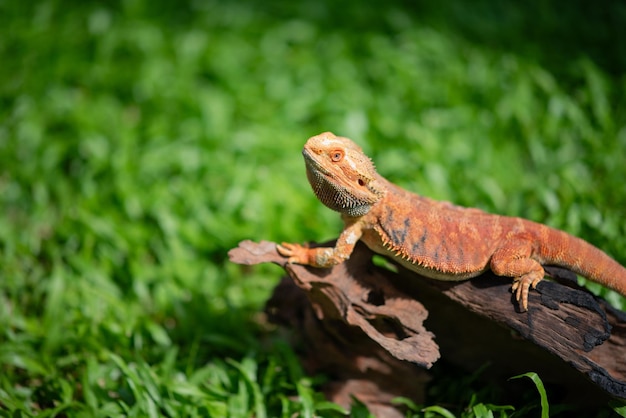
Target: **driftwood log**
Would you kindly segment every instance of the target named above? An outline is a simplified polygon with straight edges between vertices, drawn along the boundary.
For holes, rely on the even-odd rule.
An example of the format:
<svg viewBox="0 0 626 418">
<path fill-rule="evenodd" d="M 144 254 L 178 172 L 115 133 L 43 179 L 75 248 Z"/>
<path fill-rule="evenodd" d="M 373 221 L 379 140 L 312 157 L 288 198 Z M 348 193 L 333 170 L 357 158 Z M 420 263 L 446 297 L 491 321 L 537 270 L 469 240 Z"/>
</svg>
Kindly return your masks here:
<svg viewBox="0 0 626 418">
<path fill-rule="evenodd" d="M 276 288 L 266 307 L 270 320 L 294 330 L 305 368 L 312 373 L 323 372 L 331 378 L 324 391 L 331 400 L 348 407 L 353 396 L 365 403 L 376 416 L 403 416 L 390 401 L 401 395 L 419 403 L 423 401 L 428 369 L 441 357 L 449 363 L 473 371 L 487 365 L 482 377 L 501 380 L 530 371 L 538 372 L 544 383 L 562 389 L 562 401 L 602 405 L 612 398 L 626 399 L 626 315 L 576 285 L 573 273 L 557 268 L 545 268 L 557 282 L 543 280 L 529 295 L 529 311 L 521 313 L 510 292 L 511 280 L 488 273 L 471 280 L 460 282 L 442 282 L 425 278 L 387 261 L 388 268 L 372 262 L 374 253 L 360 243 L 348 261 L 328 270 L 288 264 L 276 251 L 274 243 L 244 241 L 228 253 L 232 262 L 248 265 L 271 262 L 282 266 L 288 274 Z"/>
</svg>

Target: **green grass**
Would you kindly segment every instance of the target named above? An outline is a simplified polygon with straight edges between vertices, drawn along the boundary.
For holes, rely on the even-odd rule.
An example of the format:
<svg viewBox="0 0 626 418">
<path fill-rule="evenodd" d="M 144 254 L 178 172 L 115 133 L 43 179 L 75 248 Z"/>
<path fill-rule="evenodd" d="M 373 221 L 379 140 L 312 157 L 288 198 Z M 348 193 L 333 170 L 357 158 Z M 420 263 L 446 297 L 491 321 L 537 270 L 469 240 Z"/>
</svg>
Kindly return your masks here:
<svg viewBox="0 0 626 418">
<path fill-rule="evenodd" d="M 340 410 L 316 393 L 319 377 L 305 375 L 284 340 L 258 315 L 281 271 L 270 266 L 244 270 L 227 262 L 226 252 L 242 239 L 299 241 L 329 239 L 340 232 L 339 218 L 317 202 L 307 185 L 299 152 L 307 137 L 328 129 L 357 140 L 374 159 L 382 175 L 423 195 L 543 222 L 585 238 L 626 264 L 626 194 L 624 190 L 626 142 L 626 7 L 615 1 L 586 11 L 583 1 L 565 10 L 536 1 L 513 6 L 492 1 L 407 4 L 397 1 L 367 8 L 362 3 L 305 0 L 301 2 L 213 1 L 152 2 L 136 0 L 110 2 L 10 1 L 0 2 L 0 365 L 0 416 L 85 416 L 341 416 Z M 474 400 L 466 387 L 448 401 L 458 409 L 496 404 L 498 399 Z M 624 307 L 623 298 L 609 292 L 611 303 Z M 367 415 L 356 402 L 354 415 Z"/>
</svg>

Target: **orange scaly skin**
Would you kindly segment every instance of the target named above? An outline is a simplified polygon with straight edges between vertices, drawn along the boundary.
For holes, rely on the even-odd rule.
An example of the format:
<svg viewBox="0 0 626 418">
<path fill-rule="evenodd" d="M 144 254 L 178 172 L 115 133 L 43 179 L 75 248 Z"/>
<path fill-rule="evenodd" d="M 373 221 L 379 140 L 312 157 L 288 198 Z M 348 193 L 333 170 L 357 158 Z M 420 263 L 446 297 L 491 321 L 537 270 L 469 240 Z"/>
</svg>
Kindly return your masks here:
<svg viewBox="0 0 626 418">
<path fill-rule="evenodd" d="M 459 207 L 447 202 L 439 202 L 409 192 L 389 182 L 377 173 L 372 162 L 353 141 L 327 132 L 310 138 L 303 149 L 309 181 L 317 197 L 327 206 L 341 213 L 345 226 L 334 248 L 309 248 L 296 244 L 283 243 L 277 247 L 280 253 L 289 258 L 288 262 L 328 268 L 349 258 L 359 238 L 374 252 L 391 257 L 407 268 L 427 277 L 440 280 L 457 281 L 472 278 L 490 269 L 497 275 L 513 278 L 513 290 L 523 310 L 527 310 L 529 288 L 534 288 L 545 275 L 542 265 L 562 266 L 626 296 L 626 269 L 600 250 L 583 240 L 547 226 L 523 219 L 490 214 L 477 209 Z"/>
</svg>

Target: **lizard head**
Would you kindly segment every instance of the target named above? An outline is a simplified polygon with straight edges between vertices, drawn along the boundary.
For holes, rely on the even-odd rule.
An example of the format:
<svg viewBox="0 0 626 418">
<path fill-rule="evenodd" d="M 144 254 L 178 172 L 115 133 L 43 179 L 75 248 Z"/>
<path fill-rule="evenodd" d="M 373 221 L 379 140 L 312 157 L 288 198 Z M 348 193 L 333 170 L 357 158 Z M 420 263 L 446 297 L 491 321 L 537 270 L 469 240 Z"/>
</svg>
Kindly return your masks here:
<svg viewBox="0 0 626 418">
<path fill-rule="evenodd" d="M 325 132 L 309 139 L 304 146 L 303 153 L 306 165 L 307 177 L 315 194 L 322 203 L 331 209 L 353 217 L 362 216 L 368 213 L 371 207 L 384 196 L 385 190 L 372 162 L 353 141 L 347 138 L 338 137 L 329 132 Z"/>
</svg>

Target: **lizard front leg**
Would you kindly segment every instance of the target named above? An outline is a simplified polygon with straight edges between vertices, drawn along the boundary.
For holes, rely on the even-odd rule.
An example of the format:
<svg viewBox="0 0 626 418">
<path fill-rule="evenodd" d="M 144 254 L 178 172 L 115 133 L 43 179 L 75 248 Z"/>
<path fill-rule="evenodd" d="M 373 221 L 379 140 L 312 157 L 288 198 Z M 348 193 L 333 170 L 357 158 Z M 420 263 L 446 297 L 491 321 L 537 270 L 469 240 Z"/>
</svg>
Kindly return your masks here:
<svg viewBox="0 0 626 418">
<path fill-rule="evenodd" d="M 532 248 L 531 243 L 525 240 L 517 240 L 513 238 L 506 244 L 494 252 L 490 262 L 490 268 L 496 275 L 509 277 L 513 278 L 512 292 L 515 292 L 516 299 L 524 312 L 528 307 L 528 296 L 530 288 L 535 288 L 538 282 L 544 278 L 545 272 L 540 263 L 531 258 Z"/>
<path fill-rule="evenodd" d="M 327 247 L 309 248 L 300 244 L 284 243 L 277 245 L 277 249 L 280 254 L 288 258 L 289 263 L 308 265 L 315 267 L 330 267 L 341 263 L 349 258 L 357 242 L 362 237 L 362 226 L 358 221 L 345 227 L 337 240 L 335 247 Z"/>
</svg>

